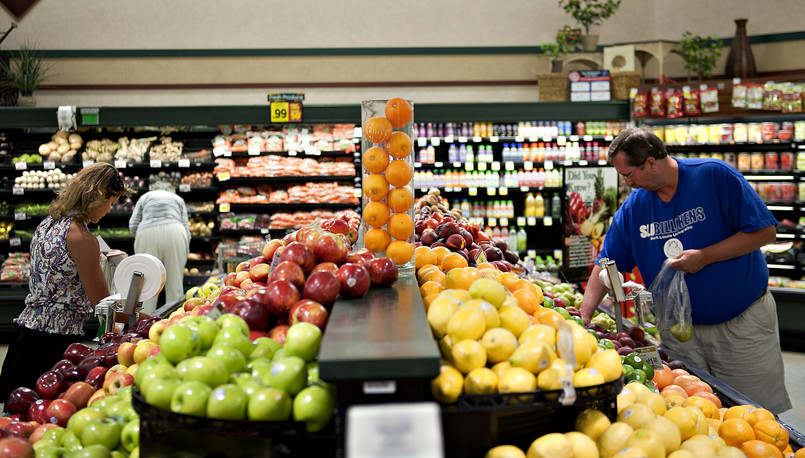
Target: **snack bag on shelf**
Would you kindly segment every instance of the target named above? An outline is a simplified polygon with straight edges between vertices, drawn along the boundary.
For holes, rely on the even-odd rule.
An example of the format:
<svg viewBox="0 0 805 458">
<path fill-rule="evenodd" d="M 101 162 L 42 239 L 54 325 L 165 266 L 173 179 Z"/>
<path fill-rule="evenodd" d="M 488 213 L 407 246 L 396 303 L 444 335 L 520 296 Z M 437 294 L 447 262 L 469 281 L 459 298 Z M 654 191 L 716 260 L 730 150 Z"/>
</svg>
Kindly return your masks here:
<svg viewBox="0 0 805 458">
<path fill-rule="evenodd" d="M 763 109 L 763 85 L 757 84 L 752 84 L 747 87 L 746 106 L 744 106 L 748 109 Z"/>
<path fill-rule="evenodd" d="M 656 88 L 652 88 L 651 92 L 650 111 L 650 115 L 653 117 L 665 117 L 666 113 L 666 103 L 665 99 L 666 95 L 664 90 Z"/>
<path fill-rule="evenodd" d="M 786 83 L 786 84 L 783 90 L 782 99 L 782 113 L 799 113 L 803 112 L 802 93 L 803 86 L 798 84 Z"/>
<path fill-rule="evenodd" d="M 700 101 L 701 109 L 702 113 L 711 113 L 719 111 L 718 92 L 717 88 L 713 87 L 704 87 L 700 89 Z"/>
<path fill-rule="evenodd" d="M 763 92 L 763 110 L 768 111 L 780 111 L 782 104 L 782 91 L 779 86 L 779 85 L 773 82 L 768 82 L 764 85 Z"/>
<path fill-rule="evenodd" d="M 649 116 L 649 91 L 637 91 L 633 99 L 633 117 L 637 118 L 640 117 L 645 117 Z"/>
<path fill-rule="evenodd" d="M 666 118 L 677 118 L 683 116 L 683 95 L 682 91 L 678 89 L 668 89 L 666 93 L 667 106 L 666 113 Z"/>
<path fill-rule="evenodd" d="M 700 101 L 700 92 L 698 88 L 683 87 L 683 110 L 685 116 L 692 116 L 701 114 Z"/>
<path fill-rule="evenodd" d="M 732 106 L 735 108 L 747 108 L 748 85 L 740 83 L 740 79 L 736 78 L 733 83 L 732 102 Z"/>
</svg>

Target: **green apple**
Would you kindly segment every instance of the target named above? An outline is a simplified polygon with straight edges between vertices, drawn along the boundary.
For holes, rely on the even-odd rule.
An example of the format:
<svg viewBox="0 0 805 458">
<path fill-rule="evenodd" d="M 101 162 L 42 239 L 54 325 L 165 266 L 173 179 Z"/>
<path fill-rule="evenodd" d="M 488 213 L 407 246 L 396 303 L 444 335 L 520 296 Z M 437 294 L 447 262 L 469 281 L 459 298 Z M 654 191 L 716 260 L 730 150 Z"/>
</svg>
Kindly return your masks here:
<svg viewBox="0 0 805 458">
<path fill-rule="evenodd" d="M 132 387 L 130 384 L 119 389 L 117 393 L 116 394 L 119 398 L 125 401 L 131 401 L 132 391 Z"/>
<path fill-rule="evenodd" d="M 292 407 L 292 400 L 285 391 L 274 388 L 262 388 L 253 392 L 249 397 L 247 412 L 248 419 L 254 421 L 284 421 L 290 418 Z"/>
<path fill-rule="evenodd" d="M 248 397 L 243 389 L 236 385 L 232 384 L 224 384 L 214 389 L 208 398 L 207 403 L 207 417 L 235 420 L 241 420 L 246 418 L 246 410 L 248 401 Z"/>
<path fill-rule="evenodd" d="M 44 433 L 40 439 L 40 441 L 43 440 L 51 442 L 56 445 L 60 445 L 61 443 L 62 437 L 67 430 L 66 428 L 56 427 L 48 430 Z M 73 414 L 68 421 L 68 427 L 70 423 L 70 420 L 78 414 L 78 412 L 75 413 L 77 414 Z"/>
<path fill-rule="evenodd" d="M 182 414 L 200 416 L 205 416 L 208 397 L 212 393 L 212 388 L 204 382 L 196 381 L 184 382 L 174 391 L 170 407 L 171 411 Z"/>
<path fill-rule="evenodd" d="M 255 359 L 247 363 L 246 369 L 245 371 L 254 377 L 258 382 L 263 384 L 267 384 L 266 379 L 267 374 L 270 372 L 273 362 L 265 358 L 258 358 L 260 359 Z"/>
<path fill-rule="evenodd" d="M 115 419 L 124 423 L 135 419 L 139 419 L 139 414 L 135 411 L 131 401 L 128 401 L 121 399 L 120 402 L 114 404 L 106 409 L 107 416 Z M 149 389 L 153 390 L 154 383 Z"/>
<path fill-rule="evenodd" d="M 165 379 L 157 379 L 150 383 L 144 397 L 146 402 L 151 405 L 163 409 L 170 409 L 172 396 L 175 390 L 181 385 L 182 381 L 178 379 L 167 378 Z"/>
<path fill-rule="evenodd" d="M 271 359 L 276 351 L 282 348 L 281 344 L 275 340 L 267 337 L 260 337 L 254 340 L 254 347 L 251 353 L 248 357 L 250 360 L 259 357 L 265 357 Z"/>
<path fill-rule="evenodd" d="M 208 297 L 213 291 L 218 290 L 219 286 L 215 284 L 210 282 L 205 282 L 201 287 L 201 295 L 204 297 Z"/>
<path fill-rule="evenodd" d="M 307 363 L 306 368 L 307 366 L 307 384 L 309 385 L 321 382 L 319 374 L 319 365 L 318 361 L 312 361 Z"/>
<path fill-rule="evenodd" d="M 181 323 L 182 326 L 185 326 L 196 332 L 199 337 L 201 345 L 201 351 L 204 351 L 210 348 L 220 328 L 215 320 L 205 315 L 201 315 L 197 316 L 191 316 Z"/>
<path fill-rule="evenodd" d="M 307 378 L 307 370 L 305 361 L 301 358 L 297 356 L 287 356 L 283 359 L 273 363 L 269 372 L 265 376 L 262 382 L 268 386 L 286 391 L 290 396 L 294 396 L 302 390 L 306 386 Z"/>
<path fill-rule="evenodd" d="M 181 325 L 174 324 L 165 329 L 160 338 L 160 354 L 164 355 L 170 363 L 177 364 L 182 360 L 198 355 L 201 349 L 201 345 L 199 337 L 197 333 L 189 328 Z"/>
<path fill-rule="evenodd" d="M 297 356 L 306 361 L 311 361 L 318 355 L 322 339 L 322 333 L 319 327 L 310 323 L 304 322 L 298 322 L 290 326 L 287 331 L 286 338 L 284 345 L 284 352 L 285 356 Z"/>
<path fill-rule="evenodd" d="M 70 453 L 66 455 L 66 458 L 112 458 L 112 452 L 106 447 L 100 444 L 92 444 L 94 445 L 85 446 L 81 449 Z"/>
<path fill-rule="evenodd" d="M 324 428 L 329 422 L 332 417 L 335 404 L 335 399 L 332 392 L 326 388 L 319 386 L 309 386 L 301 391 L 294 397 L 293 404 L 293 419 L 296 421 L 305 421 L 307 432 L 317 432 Z"/>
<path fill-rule="evenodd" d="M 126 451 L 131 452 L 135 448 L 139 446 L 140 436 L 140 424 L 139 420 L 134 420 L 125 424 L 121 433 L 121 442 Z"/>
<path fill-rule="evenodd" d="M 183 382 L 194 380 L 203 382 L 214 388 L 227 382 L 229 375 L 226 365 L 222 361 L 204 356 L 197 356 L 180 362 L 176 367 L 176 371 Z"/>
<path fill-rule="evenodd" d="M 245 369 L 246 361 L 245 356 L 237 349 L 229 345 L 220 344 L 214 346 L 207 351 L 206 356 L 212 359 L 218 360 L 224 363 L 229 374 L 232 374 L 240 372 Z"/>
<path fill-rule="evenodd" d="M 79 434 L 71 430 L 68 430 L 62 435 L 61 444 L 68 452 L 79 450 L 82 446 L 81 440 Z M 94 419 L 89 421 L 95 421 Z M 84 429 L 80 430 L 83 431 Z"/>
<path fill-rule="evenodd" d="M 179 375 L 175 367 L 168 363 L 160 363 L 150 367 L 143 373 L 144 369 L 142 368 L 138 369 L 137 376 L 142 375 L 139 383 L 138 384 L 135 378 L 135 383 L 140 392 L 144 395 L 148 392 L 148 388 L 151 383 L 156 380 L 173 379 L 179 379 Z"/>
<path fill-rule="evenodd" d="M 36 457 L 55 458 L 60 458 L 67 453 L 66 449 L 57 443 L 49 440 L 40 439 L 40 440 L 32 444 Z"/>
<path fill-rule="evenodd" d="M 236 326 L 241 330 L 244 335 L 248 337 L 250 330 L 245 320 L 238 315 L 232 314 L 227 313 L 220 316 L 216 321 L 216 322 L 221 329 L 232 326 Z"/>
<path fill-rule="evenodd" d="M 139 450 L 140 452 L 140 447 L 138 446 L 134 450 L 133 449 L 129 455 L 129 458 L 139 458 L 140 455 Z"/>
<path fill-rule="evenodd" d="M 119 444 L 123 425 L 110 418 L 94 419 L 89 421 L 81 434 L 81 442 L 85 448 L 89 446 L 97 444 L 105 447 L 109 450 L 115 449 Z"/>
<path fill-rule="evenodd" d="M 271 359 L 275 362 L 284 359 L 285 355 L 284 348 L 280 348 L 274 352 L 274 354 Z"/>
<path fill-rule="evenodd" d="M 156 356 L 148 359 L 139 364 L 138 365 L 137 370 L 135 374 L 134 385 L 139 388 L 141 381 L 144 377 L 150 370 L 152 368 L 160 364 L 166 364 L 172 366 L 163 355 L 160 354 Z"/>
<path fill-rule="evenodd" d="M 100 399 L 94 403 L 93 403 L 92 407 L 101 410 L 109 417 L 109 410 L 114 406 L 119 403 L 124 402 L 115 395 L 111 395 Z"/>
<path fill-rule="evenodd" d="M 110 457 L 113 458 L 128 458 L 128 453 L 125 453 L 119 449 L 115 450 L 112 451 Z M 119 446 L 122 447 L 122 446 L 123 445 Z"/>
<path fill-rule="evenodd" d="M 247 334 L 243 334 L 240 328 L 236 326 L 229 326 L 221 329 L 217 334 L 213 342 L 213 346 L 224 345 L 228 345 L 233 347 L 240 351 L 244 355 L 250 355 L 253 350 L 253 344 Z"/>
<path fill-rule="evenodd" d="M 244 372 L 240 373 L 231 375 L 228 382 L 234 384 L 242 388 L 249 397 L 253 392 L 266 387 L 259 383 L 258 379 L 249 373 Z"/>
</svg>

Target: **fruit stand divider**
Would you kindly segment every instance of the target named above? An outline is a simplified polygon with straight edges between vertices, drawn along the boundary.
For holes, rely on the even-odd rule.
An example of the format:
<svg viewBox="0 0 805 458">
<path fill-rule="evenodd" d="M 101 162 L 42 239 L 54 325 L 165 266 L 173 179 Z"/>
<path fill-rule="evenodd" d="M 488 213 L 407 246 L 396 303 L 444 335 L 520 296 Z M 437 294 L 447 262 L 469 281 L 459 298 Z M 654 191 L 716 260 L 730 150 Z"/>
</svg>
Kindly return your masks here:
<svg viewBox="0 0 805 458">
<path fill-rule="evenodd" d="M 686 370 L 711 386 L 715 395 L 721 400 L 724 407 L 730 407 L 738 405 L 752 405 L 758 407 L 763 407 L 736 390 L 724 382 L 718 379 L 705 370 L 690 364 L 682 358 L 670 351 L 665 349 L 668 355 L 683 362 L 686 366 Z M 775 419 L 789 432 L 789 441 L 795 451 L 805 446 L 805 435 L 795 430 L 778 418 Z"/>
<path fill-rule="evenodd" d="M 319 356 L 320 379 L 334 384 L 337 390 L 335 428 L 338 456 L 343 456 L 346 428 L 346 411 L 349 406 L 359 404 L 418 402 L 431 400 L 430 381 L 438 375 L 440 364 L 439 349 L 431 334 L 421 296 L 413 273 L 403 273 L 391 288 L 373 288 L 362 298 L 337 301 L 333 307 L 323 339 Z"/>
</svg>

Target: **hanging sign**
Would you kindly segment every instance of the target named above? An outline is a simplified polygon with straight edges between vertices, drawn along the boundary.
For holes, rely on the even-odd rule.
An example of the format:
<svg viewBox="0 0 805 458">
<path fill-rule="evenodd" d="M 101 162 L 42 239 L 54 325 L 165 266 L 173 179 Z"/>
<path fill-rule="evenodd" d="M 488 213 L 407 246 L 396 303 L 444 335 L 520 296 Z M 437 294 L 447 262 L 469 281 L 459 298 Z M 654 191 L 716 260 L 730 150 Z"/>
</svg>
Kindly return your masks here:
<svg viewBox="0 0 805 458">
<path fill-rule="evenodd" d="M 303 107 L 302 102 L 305 98 L 304 94 L 267 94 L 270 110 L 270 119 L 272 123 L 287 123 L 302 122 Z"/>
</svg>

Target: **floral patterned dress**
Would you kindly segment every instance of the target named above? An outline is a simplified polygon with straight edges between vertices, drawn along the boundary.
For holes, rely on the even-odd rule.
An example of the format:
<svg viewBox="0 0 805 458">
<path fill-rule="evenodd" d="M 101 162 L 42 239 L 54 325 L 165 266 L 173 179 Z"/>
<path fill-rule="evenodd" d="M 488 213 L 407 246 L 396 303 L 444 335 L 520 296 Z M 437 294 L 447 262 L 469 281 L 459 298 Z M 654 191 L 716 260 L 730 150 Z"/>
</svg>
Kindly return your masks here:
<svg viewBox="0 0 805 458">
<path fill-rule="evenodd" d="M 65 218 L 55 221 L 49 216 L 37 227 L 31 242 L 31 268 L 29 284 L 30 291 L 25 301 L 26 307 L 14 322 L 19 325 L 38 331 L 61 334 L 83 335 L 83 325 L 92 316 L 93 308 L 80 280 L 76 264 L 69 254 L 66 243 L 66 238 L 73 218 Z"/>
</svg>

